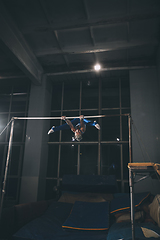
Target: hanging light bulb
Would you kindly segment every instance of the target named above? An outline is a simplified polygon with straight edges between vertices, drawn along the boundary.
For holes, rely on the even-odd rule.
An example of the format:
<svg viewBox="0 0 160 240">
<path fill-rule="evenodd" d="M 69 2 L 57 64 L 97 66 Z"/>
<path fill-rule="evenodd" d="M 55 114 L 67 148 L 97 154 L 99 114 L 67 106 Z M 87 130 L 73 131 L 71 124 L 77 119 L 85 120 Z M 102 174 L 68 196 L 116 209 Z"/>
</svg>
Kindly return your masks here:
<svg viewBox="0 0 160 240">
<path fill-rule="evenodd" d="M 94 67 L 95 70 L 98 71 L 102 68 L 101 67 L 100 64 L 96 64 Z"/>
</svg>

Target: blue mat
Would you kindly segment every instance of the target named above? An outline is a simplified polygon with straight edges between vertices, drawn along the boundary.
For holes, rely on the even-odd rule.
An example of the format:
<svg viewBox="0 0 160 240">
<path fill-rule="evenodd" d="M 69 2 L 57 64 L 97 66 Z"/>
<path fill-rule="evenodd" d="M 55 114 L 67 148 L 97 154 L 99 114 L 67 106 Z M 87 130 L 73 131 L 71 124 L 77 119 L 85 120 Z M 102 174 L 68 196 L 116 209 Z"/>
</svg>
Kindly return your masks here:
<svg viewBox="0 0 160 240">
<path fill-rule="evenodd" d="M 111 201 L 110 206 L 110 212 L 111 214 L 115 214 L 127 211 L 130 211 L 130 194 L 125 194 L 120 197 L 115 198 Z M 142 193 L 138 193 L 134 194 L 134 202 L 135 208 L 137 208 L 143 203 L 147 200 L 150 195 L 150 193 L 146 192 Z"/>
<path fill-rule="evenodd" d="M 106 240 L 107 232 L 105 231 L 83 231 L 63 230 L 62 225 L 65 221 L 69 215 L 73 206 L 73 204 L 68 203 L 54 202 L 48 209 L 41 217 L 34 220 L 27 224 L 23 227 L 16 233 L 14 235 L 11 240 L 54 240 L 63 240 L 61 239 L 70 240 L 90 240 Z"/>
<path fill-rule="evenodd" d="M 64 175 L 62 180 L 62 184 L 61 189 L 63 191 L 84 192 L 88 192 L 107 193 L 114 193 L 118 192 L 117 182 L 116 179 L 115 175 L 96 175 L 98 176 L 92 175 Z"/>
<path fill-rule="evenodd" d="M 64 223 L 62 227 L 65 228 L 81 230 L 99 230 L 97 231 L 103 230 L 107 230 L 109 227 L 109 203 L 107 202 L 101 202 L 97 203 L 76 201 L 73 207 L 72 211 L 70 215 Z"/>
</svg>

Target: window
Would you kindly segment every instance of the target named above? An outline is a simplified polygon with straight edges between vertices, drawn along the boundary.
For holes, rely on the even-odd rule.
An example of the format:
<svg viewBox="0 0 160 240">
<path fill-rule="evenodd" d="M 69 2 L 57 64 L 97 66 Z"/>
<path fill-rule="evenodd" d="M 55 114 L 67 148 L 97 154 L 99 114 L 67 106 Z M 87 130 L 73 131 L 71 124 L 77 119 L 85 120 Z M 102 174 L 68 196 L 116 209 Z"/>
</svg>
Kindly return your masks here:
<svg viewBox="0 0 160 240">
<path fill-rule="evenodd" d="M 128 174 L 127 164 L 129 160 L 128 135 L 128 116 L 122 115 L 130 112 L 130 101 L 129 80 L 129 76 L 127 75 L 121 79 L 113 78 L 109 79 L 99 78 L 92 80 L 88 79 L 80 81 L 74 81 L 66 82 L 56 85 L 54 84 L 53 88 L 58 90 L 54 94 L 53 99 L 57 99 L 59 108 L 52 106 L 51 115 L 54 116 L 78 116 L 82 114 L 85 116 L 90 116 L 105 115 L 106 117 L 90 119 L 93 120 L 97 120 L 101 127 L 100 131 L 93 127 L 88 126 L 81 142 L 72 141 L 72 137 L 74 134 L 69 130 L 60 131 L 50 135 L 49 146 L 50 150 L 48 164 L 47 181 L 56 179 L 59 186 L 64 174 L 68 174 L 97 175 L 115 174 L 120 191 L 124 192 L 126 190 L 125 186 Z M 52 125 L 57 125 L 64 124 L 63 120 L 52 120 Z"/>
<path fill-rule="evenodd" d="M 30 85 L 28 82 L 23 80 L 23 85 L 21 81 L 15 81 L 13 86 L 13 82 L 8 80 L 1 84 L 0 93 L 0 133 L 4 129 L 11 119 L 12 117 L 21 116 L 27 116 L 28 104 Z M 13 139 L 11 155 L 11 161 L 9 162 L 7 178 L 6 189 L 5 197 L 4 202 L 7 207 L 18 202 L 18 196 L 21 177 L 21 169 L 23 157 L 25 135 L 26 121 L 20 121 L 16 120 L 14 127 L 15 130 L 13 135 Z M 9 139 L 10 134 L 10 130 L 11 124 L 6 129 L 0 136 L 0 177 L 1 187 L 3 182 L 6 160 L 7 156 Z"/>
</svg>

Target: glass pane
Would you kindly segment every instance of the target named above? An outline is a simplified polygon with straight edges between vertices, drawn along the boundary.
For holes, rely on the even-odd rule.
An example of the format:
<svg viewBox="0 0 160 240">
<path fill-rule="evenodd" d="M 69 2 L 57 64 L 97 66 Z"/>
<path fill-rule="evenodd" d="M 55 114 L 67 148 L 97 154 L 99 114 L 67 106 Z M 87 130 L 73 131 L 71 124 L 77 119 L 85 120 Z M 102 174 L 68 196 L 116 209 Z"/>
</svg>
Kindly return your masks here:
<svg viewBox="0 0 160 240">
<path fill-rule="evenodd" d="M 89 80 L 91 81 L 84 81 L 82 85 L 82 109 L 98 109 L 99 97 L 98 98 L 99 94 L 98 94 L 99 92 L 98 81 L 93 81 Z M 87 83 L 90 82 L 90 84 Z"/>
<path fill-rule="evenodd" d="M 112 109 L 108 109 L 110 110 L 104 110 L 102 111 L 102 115 L 107 115 L 107 117 L 110 117 L 110 114 L 111 116 L 120 115 L 120 110 L 118 109 L 119 110 Z"/>
<path fill-rule="evenodd" d="M 118 191 L 120 194 L 122 192 L 121 181 L 117 181 Z"/>
<path fill-rule="evenodd" d="M 14 116 L 25 116 L 26 106 L 28 99 L 27 95 L 29 91 L 29 84 L 27 83 L 28 84 L 20 82 L 15 81 L 13 85 L 13 81 L 7 81 L 5 82 L 6 86 L 1 86 L 0 91 L 0 112 L 7 112 L 7 114 L 0 114 L 0 133 L 11 119 Z M 16 176 L 19 174 L 20 161 L 21 153 L 23 146 L 17 146 L 13 145 L 12 147 L 11 156 L 11 160 L 9 164 L 9 175 Z M 25 134 L 24 130 L 26 126 L 26 121 L 24 120 L 15 120 L 13 135 L 13 142 L 20 142 L 24 141 L 24 134 Z M 12 199 L 16 200 L 17 196 L 18 184 L 18 179 L 16 178 L 10 178 L 7 180 L 6 191 L 6 198 Z M 9 141 L 11 124 L 10 124 L 0 137 L 0 141 Z M 7 151 L 8 147 L 6 145 L 5 147 L 4 153 L 5 157 L 5 161 L 6 159 Z M 11 116 L 10 111 L 14 111 L 15 113 Z M 2 145 L 0 150 L 2 155 L 2 147 L 3 149 Z M 23 113 L 17 113 L 21 111 L 23 111 Z M 11 105 L 11 110 L 10 108 Z M 7 134 L 7 139 L 6 137 Z"/>
<path fill-rule="evenodd" d="M 22 112 L 26 110 L 27 99 L 27 95 L 26 94 L 22 95 L 21 94 L 19 95 L 13 95 L 11 107 L 11 111 L 14 112 Z"/>
<path fill-rule="evenodd" d="M 120 107 L 119 98 L 119 80 L 115 80 L 111 79 L 113 80 L 103 80 L 102 83 L 102 108 L 118 108 Z"/>
<path fill-rule="evenodd" d="M 47 170 L 47 177 L 57 177 L 58 160 L 59 145 L 55 145 L 51 144 L 53 145 L 49 145 L 48 161 Z"/>
<path fill-rule="evenodd" d="M 18 171 L 20 162 L 20 153 L 21 147 L 19 146 L 12 146 L 11 158 L 10 165 L 10 170 L 9 174 L 12 175 L 18 175 Z"/>
<path fill-rule="evenodd" d="M 80 148 L 80 174 L 83 175 L 97 175 L 98 173 L 98 155 L 98 146 L 96 145 L 81 145 Z"/>
<path fill-rule="evenodd" d="M 118 145 L 103 145 L 102 148 L 102 175 L 107 175 L 112 174 L 116 175 L 116 179 L 121 179 L 121 168 L 120 151 L 120 144 L 116 144 Z"/>
<path fill-rule="evenodd" d="M 115 116 L 116 117 L 112 116 L 113 114 L 114 116 L 115 111 L 114 112 L 110 111 L 106 111 L 102 113 L 109 116 L 102 118 L 102 130 L 103 128 L 102 135 L 102 141 L 117 141 L 117 139 L 120 139 L 120 116 Z M 108 115 L 112 115 L 110 116 Z"/>
<path fill-rule="evenodd" d="M 59 137 L 60 133 L 59 131 L 55 132 L 54 132 L 49 135 L 49 142 L 58 142 L 59 141 Z M 61 120 L 53 119 L 54 120 L 50 120 L 50 129 L 48 129 L 49 131 L 52 127 L 53 126 L 59 126 L 61 122 Z M 51 116 L 52 117 L 57 117 L 61 116 L 61 113 L 59 112 L 54 112 L 56 113 L 52 113 Z"/>
<path fill-rule="evenodd" d="M 66 145 L 68 146 L 62 145 L 61 148 L 61 155 L 60 172 L 60 177 L 62 178 L 64 174 L 77 174 L 77 158 L 78 146 L 71 144 L 72 145 Z"/>
<path fill-rule="evenodd" d="M 4 145 L 0 145 L 0 174 L 1 176 L 2 168 L 3 161 L 4 151 Z"/>
<path fill-rule="evenodd" d="M 121 91 L 122 103 L 121 101 L 122 107 L 130 107 L 130 91 L 129 80 L 121 80 Z"/>
<path fill-rule="evenodd" d="M 18 188 L 18 179 L 16 178 L 8 178 L 6 184 L 6 197 L 10 199 L 11 200 L 16 200 Z"/>
<path fill-rule="evenodd" d="M 122 109 L 122 114 L 130 114 L 131 112 L 130 108 L 125 108 L 127 109 Z"/>
<path fill-rule="evenodd" d="M 13 88 L 13 95 L 17 95 L 15 94 L 20 95 L 18 94 L 23 95 L 27 95 L 24 93 L 28 93 L 29 89 L 29 84 L 25 84 L 21 85 L 14 85 Z"/>
<path fill-rule="evenodd" d="M 129 183 L 124 183 L 124 189 L 125 193 L 130 193 Z"/>
<path fill-rule="evenodd" d="M 80 93 L 80 86 L 79 82 L 75 82 L 74 80 L 74 83 L 65 83 L 64 87 L 64 91 L 63 108 L 64 110 L 77 109 L 79 109 Z"/>
<path fill-rule="evenodd" d="M 0 112 L 8 112 L 9 111 L 10 103 L 11 96 L 9 95 L 0 95 Z"/>
<path fill-rule="evenodd" d="M 122 116 L 122 140 L 124 141 L 128 141 L 129 140 L 129 136 L 128 121 L 128 116 Z"/>
<path fill-rule="evenodd" d="M 60 110 L 61 108 L 62 91 L 62 84 L 59 85 L 55 84 L 54 84 L 52 90 L 52 99 L 51 110 Z"/>
<path fill-rule="evenodd" d="M 12 86 L 8 84 L 8 85 L 3 84 L 5 85 L 1 84 L 0 90 L 0 94 L 11 94 L 12 92 Z"/>
<path fill-rule="evenodd" d="M 18 120 L 18 119 L 14 121 L 14 125 L 13 136 L 13 142 L 19 142 L 24 141 L 24 136 L 25 136 L 24 132 L 26 125 L 26 121 L 24 120 Z M 12 115 L 11 114 L 11 118 L 15 116 L 17 117 L 20 116 L 18 117 L 23 117 L 26 115 L 23 113 L 16 113 Z M 9 132 L 8 136 L 8 140 L 9 140 L 10 132 Z"/>
</svg>

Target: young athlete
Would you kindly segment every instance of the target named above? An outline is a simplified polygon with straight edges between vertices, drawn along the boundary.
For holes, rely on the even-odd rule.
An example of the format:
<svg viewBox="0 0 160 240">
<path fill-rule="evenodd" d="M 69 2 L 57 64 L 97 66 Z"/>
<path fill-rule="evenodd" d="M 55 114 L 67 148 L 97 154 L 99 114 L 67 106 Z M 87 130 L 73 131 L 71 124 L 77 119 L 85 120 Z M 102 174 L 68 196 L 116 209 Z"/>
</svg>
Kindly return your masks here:
<svg viewBox="0 0 160 240">
<path fill-rule="evenodd" d="M 86 125 L 93 126 L 100 130 L 100 126 L 96 121 L 92 121 L 85 119 L 83 115 L 79 115 L 81 116 L 72 120 L 71 121 L 64 116 L 63 116 L 60 118 L 66 122 L 66 123 L 62 125 L 55 127 L 54 125 L 48 132 L 48 134 L 53 133 L 53 132 L 67 129 L 71 129 L 72 132 L 74 132 L 74 139 L 78 141 L 81 141 L 82 139 L 82 134 L 84 134 L 86 130 Z"/>
</svg>

